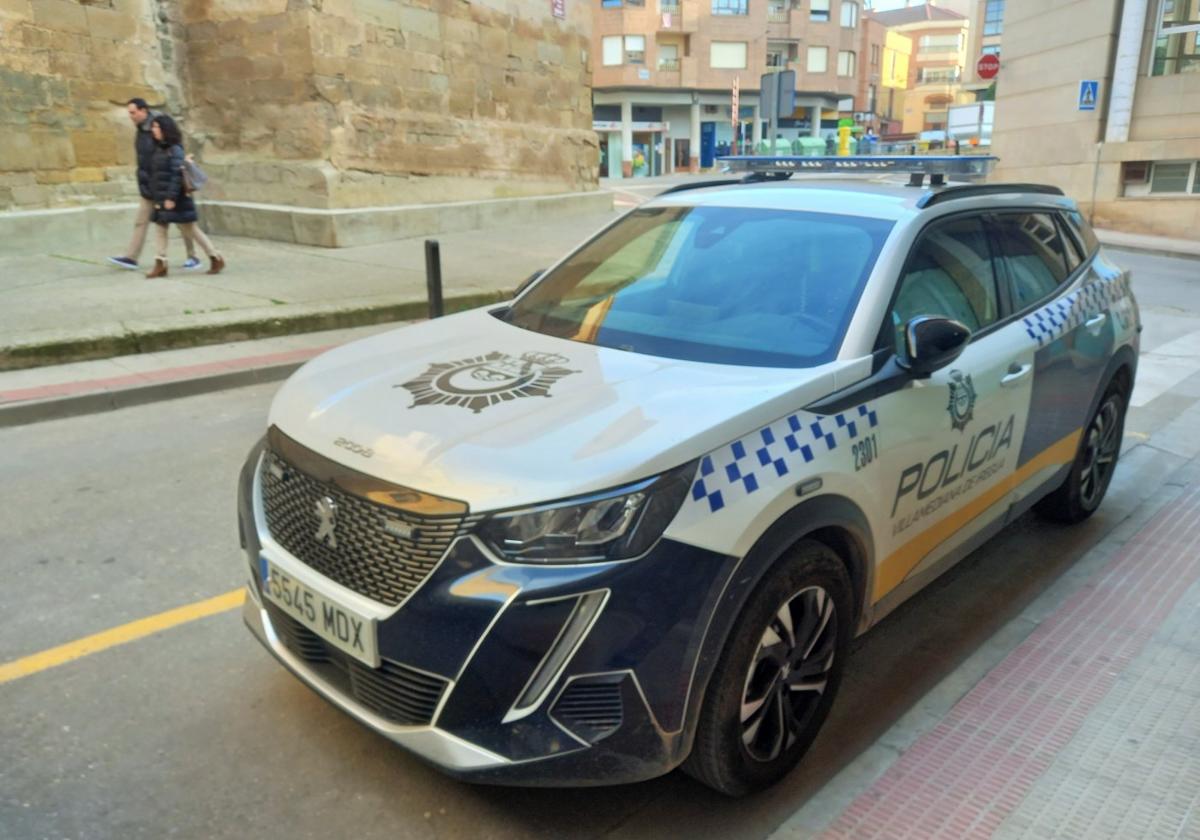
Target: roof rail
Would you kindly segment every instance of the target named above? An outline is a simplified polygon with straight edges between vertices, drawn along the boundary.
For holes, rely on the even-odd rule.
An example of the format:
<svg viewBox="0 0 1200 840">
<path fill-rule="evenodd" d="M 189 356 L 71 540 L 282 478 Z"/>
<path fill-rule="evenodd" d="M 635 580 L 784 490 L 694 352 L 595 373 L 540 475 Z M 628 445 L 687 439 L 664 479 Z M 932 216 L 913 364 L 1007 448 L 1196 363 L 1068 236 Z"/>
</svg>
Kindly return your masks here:
<svg viewBox="0 0 1200 840">
<path fill-rule="evenodd" d="M 925 175 L 930 176 L 930 185 L 937 186 L 944 184 L 947 177 L 968 180 L 986 177 L 997 158 L 993 156 L 975 155 L 863 155 L 841 156 L 761 155 L 723 156 L 719 160 L 733 171 L 742 171 L 758 177 L 785 177 L 796 172 L 869 173 L 910 173 L 910 186 L 922 186 Z"/>
<path fill-rule="evenodd" d="M 916 206 L 923 209 L 934 204 L 954 199 L 1008 193 L 1033 193 L 1064 196 L 1060 188 L 1048 185 L 1024 183 L 998 183 L 996 184 L 972 184 L 949 186 L 924 193 L 916 202 Z"/>
</svg>

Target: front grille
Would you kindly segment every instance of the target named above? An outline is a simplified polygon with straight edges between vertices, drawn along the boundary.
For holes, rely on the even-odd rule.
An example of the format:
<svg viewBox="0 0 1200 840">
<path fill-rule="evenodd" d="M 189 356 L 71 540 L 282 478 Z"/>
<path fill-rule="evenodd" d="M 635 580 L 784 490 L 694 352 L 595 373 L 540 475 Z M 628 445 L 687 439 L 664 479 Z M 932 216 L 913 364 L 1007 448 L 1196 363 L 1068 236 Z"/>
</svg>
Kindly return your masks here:
<svg viewBox="0 0 1200 840">
<path fill-rule="evenodd" d="M 371 502 L 346 492 L 331 483 L 320 481 L 295 468 L 274 451 L 265 453 L 261 481 L 264 509 L 270 534 L 285 550 L 319 573 L 356 592 L 388 606 L 397 606 L 428 577 L 453 541 L 465 528 L 463 515 L 428 516 L 411 513 Z M 321 526 L 317 505 L 325 498 L 334 504 L 334 546 L 316 538 Z M 390 533 L 383 526 L 387 519 L 413 530 L 411 538 Z"/>
<path fill-rule="evenodd" d="M 425 725 L 431 722 L 448 683 L 443 679 L 385 659 L 379 668 L 372 669 L 329 644 L 269 601 L 264 603 L 272 628 L 284 647 L 309 664 L 318 673 L 342 692 L 351 696 L 360 704 L 386 720 L 402 725 Z"/>
</svg>

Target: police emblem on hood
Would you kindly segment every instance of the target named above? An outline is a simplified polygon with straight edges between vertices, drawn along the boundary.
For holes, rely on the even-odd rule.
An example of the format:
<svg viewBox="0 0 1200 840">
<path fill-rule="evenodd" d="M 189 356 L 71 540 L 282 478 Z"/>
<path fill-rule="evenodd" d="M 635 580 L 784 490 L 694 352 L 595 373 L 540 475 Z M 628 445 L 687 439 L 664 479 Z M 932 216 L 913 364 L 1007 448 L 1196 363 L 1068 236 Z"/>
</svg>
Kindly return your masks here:
<svg viewBox="0 0 1200 840">
<path fill-rule="evenodd" d="M 414 399 L 410 409 L 422 405 L 454 405 L 466 407 L 477 413 L 492 405 L 519 398 L 535 396 L 550 397 L 550 387 L 562 377 L 579 372 L 562 366 L 570 361 L 567 357 L 552 353 L 528 352 L 517 357 L 500 352 L 491 353 L 451 362 L 431 364 L 423 375 L 395 387 L 403 387 L 412 393 Z"/>
<path fill-rule="evenodd" d="M 973 418 L 973 410 L 976 400 L 976 393 L 970 374 L 964 374 L 957 370 L 950 371 L 948 411 L 952 422 L 952 428 L 961 431 L 965 430 L 966 426 Z"/>
</svg>

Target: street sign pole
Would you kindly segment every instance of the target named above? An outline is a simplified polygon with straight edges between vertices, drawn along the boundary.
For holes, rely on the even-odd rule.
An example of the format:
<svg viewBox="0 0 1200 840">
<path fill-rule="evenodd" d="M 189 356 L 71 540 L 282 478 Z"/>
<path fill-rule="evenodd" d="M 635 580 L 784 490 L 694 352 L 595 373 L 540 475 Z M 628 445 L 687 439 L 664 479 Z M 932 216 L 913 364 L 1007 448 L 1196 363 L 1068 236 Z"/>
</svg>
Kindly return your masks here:
<svg viewBox="0 0 1200 840">
<path fill-rule="evenodd" d="M 768 121 L 767 145 L 772 154 L 774 150 L 774 137 L 776 132 L 778 115 L 778 109 L 779 73 L 769 73 L 762 76 L 760 82 L 760 119 Z"/>
<path fill-rule="evenodd" d="M 735 74 L 732 89 L 732 95 L 731 118 L 733 133 L 732 154 L 738 155 L 740 121 L 739 117 L 740 103 L 740 78 Z"/>
</svg>

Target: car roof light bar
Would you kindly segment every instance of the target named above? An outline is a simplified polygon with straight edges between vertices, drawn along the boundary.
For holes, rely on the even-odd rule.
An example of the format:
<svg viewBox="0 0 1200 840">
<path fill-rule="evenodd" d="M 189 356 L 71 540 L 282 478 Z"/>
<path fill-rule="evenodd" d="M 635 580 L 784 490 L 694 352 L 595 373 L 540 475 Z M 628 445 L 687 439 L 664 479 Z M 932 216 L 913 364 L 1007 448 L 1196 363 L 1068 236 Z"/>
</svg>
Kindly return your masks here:
<svg viewBox="0 0 1200 840">
<path fill-rule="evenodd" d="M 778 155 L 720 157 L 719 161 L 731 171 L 744 172 L 758 179 L 789 177 L 793 173 L 882 174 L 910 173 L 909 186 L 923 186 L 925 175 L 930 176 L 930 186 L 942 186 L 949 177 L 958 180 L 974 180 L 986 177 L 990 172 L 997 158 L 993 156 L 971 155 L 881 155 L 823 156 Z"/>
</svg>

